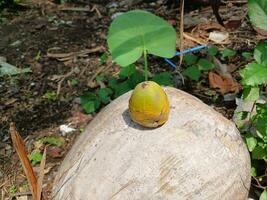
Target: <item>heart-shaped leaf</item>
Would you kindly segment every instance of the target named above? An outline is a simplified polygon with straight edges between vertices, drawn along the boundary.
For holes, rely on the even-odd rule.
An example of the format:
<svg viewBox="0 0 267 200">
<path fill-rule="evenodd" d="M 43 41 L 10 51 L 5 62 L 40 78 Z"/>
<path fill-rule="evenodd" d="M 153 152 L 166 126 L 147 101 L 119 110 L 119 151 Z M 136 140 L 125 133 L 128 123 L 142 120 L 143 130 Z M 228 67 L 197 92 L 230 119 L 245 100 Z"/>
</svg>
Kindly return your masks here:
<svg viewBox="0 0 267 200">
<path fill-rule="evenodd" d="M 259 64 L 263 64 L 263 65 L 267 66 L 267 42 L 262 42 L 264 41 L 260 42 L 259 42 L 256 47 L 254 51 L 254 58 Z"/>
<path fill-rule="evenodd" d="M 252 86 L 256 86 L 258 85 L 267 83 L 267 67 L 263 65 L 255 63 L 249 63 L 244 69 L 240 71 L 240 74 L 243 79 L 241 82 L 244 85 Z"/>
<path fill-rule="evenodd" d="M 107 42 L 108 42 L 109 49 L 115 62 L 124 67 L 133 63 L 141 57 L 144 51 L 157 56 L 169 58 L 173 57 L 175 53 L 176 39 L 176 33 L 173 27 L 165 21 L 159 17 L 153 14 L 146 11 L 137 10 L 133 10 L 125 13 L 115 18 L 115 19 L 111 24 L 109 30 Z"/>
<path fill-rule="evenodd" d="M 251 21 L 254 26 L 261 29 L 266 30 L 267 30 L 267 1 L 265 0 L 248 0 L 248 13 Z"/>
</svg>

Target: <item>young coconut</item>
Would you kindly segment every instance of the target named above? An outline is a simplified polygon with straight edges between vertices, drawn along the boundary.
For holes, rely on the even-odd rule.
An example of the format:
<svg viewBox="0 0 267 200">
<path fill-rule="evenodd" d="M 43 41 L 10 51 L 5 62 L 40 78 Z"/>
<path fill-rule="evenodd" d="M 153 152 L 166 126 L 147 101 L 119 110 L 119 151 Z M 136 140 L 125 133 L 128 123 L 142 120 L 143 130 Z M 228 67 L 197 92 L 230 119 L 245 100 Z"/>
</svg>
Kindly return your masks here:
<svg viewBox="0 0 267 200">
<path fill-rule="evenodd" d="M 164 90 L 156 83 L 152 81 L 146 81 L 138 84 L 135 88 L 130 98 L 129 103 L 129 112 L 132 120 L 137 123 L 145 127 L 157 127 L 165 123 L 168 119 L 170 108 L 168 98 Z"/>
</svg>

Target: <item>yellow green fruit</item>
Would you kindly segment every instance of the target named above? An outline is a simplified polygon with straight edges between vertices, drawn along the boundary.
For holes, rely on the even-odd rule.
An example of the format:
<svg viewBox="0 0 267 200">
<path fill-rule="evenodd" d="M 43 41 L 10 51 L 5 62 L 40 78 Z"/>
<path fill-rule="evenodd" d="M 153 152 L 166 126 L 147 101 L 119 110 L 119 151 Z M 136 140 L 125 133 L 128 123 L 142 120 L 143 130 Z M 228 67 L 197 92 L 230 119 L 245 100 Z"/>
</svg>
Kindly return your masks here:
<svg viewBox="0 0 267 200">
<path fill-rule="evenodd" d="M 134 89 L 129 101 L 129 112 L 132 120 L 141 125 L 147 127 L 157 127 L 165 123 L 168 119 L 170 108 L 168 98 L 164 90 L 156 83 L 152 81 L 146 81 L 138 84 Z"/>
</svg>

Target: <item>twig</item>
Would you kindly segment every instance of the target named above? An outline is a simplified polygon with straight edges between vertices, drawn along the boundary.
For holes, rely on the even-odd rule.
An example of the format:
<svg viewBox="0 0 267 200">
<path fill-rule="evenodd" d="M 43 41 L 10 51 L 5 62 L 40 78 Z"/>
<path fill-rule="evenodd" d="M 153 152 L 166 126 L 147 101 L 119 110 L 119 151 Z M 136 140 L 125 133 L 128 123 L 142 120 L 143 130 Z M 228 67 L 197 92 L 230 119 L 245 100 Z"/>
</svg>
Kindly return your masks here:
<svg viewBox="0 0 267 200">
<path fill-rule="evenodd" d="M 98 18 L 102 18 L 102 16 L 100 12 L 97 8 L 96 5 L 94 5 L 91 10 L 92 11 L 96 11 L 96 12 L 98 16 Z"/>
<path fill-rule="evenodd" d="M 97 76 L 99 74 L 103 71 L 107 70 L 108 69 L 112 66 L 113 66 L 113 63 L 111 62 L 106 66 L 101 66 L 90 79 L 88 82 L 89 83 L 93 82 L 94 80 Z"/>
<path fill-rule="evenodd" d="M 183 50 L 183 46 L 184 46 L 183 42 L 184 38 L 183 32 L 184 34 L 184 0 L 181 0 L 180 3 L 180 45 L 179 49 L 181 53 Z M 177 72 L 179 67 L 180 68 L 181 65 L 183 60 L 183 54 L 180 54 L 180 58 L 179 65 L 176 69 Z"/>
<path fill-rule="evenodd" d="M 92 9 L 91 9 L 87 7 L 64 7 L 59 10 L 64 11 L 75 11 L 88 12 L 92 12 Z"/>
<path fill-rule="evenodd" d="M 58 83 L 57 90 L 57 96 L 59 96 L 61 88 L 62 82 L 67 78 L 73 74 L 74 70 L 73 69 L 65 75 L 63 77 Z"/>
<path fill-rule="evenodd" d="M 21 196 L 33 195 L 32 194 L 29 190 L 28 192 L 22 192 L 11 194 L 12 197 Z"/>
<path fill-rule="evenodd" d="M 257 182 L 257 186 L 256 184 L 252 184 L 256 187 L 264 190 L 266 187 L 262 186 L 257 178 L 256 178 L 252 176 L 252 178 Z"/>
<path fill-rule="evenodd" d="M 1 200 L 4 200 L 5 194 L 5 192 L 2 188 L 1 196 Z"/>
<path fill-rule="evenodd" d="M 66 61 L 74 58 L 75 57 L 81 57 L 87 55 L 85 54 L 94 53 L 99 51 L 101 51 L 99 52 L 104 51 L 105 48 L 102 46 L 98 46 L 100 47 L 94 47 L 96 48 L 82 50 L 78 52 L 62 53 L 50 53 L 48 49 L 47 56 L 51 58 L 55 58 L 59 60 L 60 61 Z"/>
<path fill-rule="evenodd" d="M 44 176 L 45 172 L 46 155 L 46 148 L 45 146 L 42 159 L 40 164 L 39 177 L 37 183 L 39 184 L 37 185 L 38 191 L 37 196 L 37 200 L 45 200 L 45 197 L 44 197 L 42 189 Z"/>
<path fill-rule="evenodd" d="M 184 38 L 188 39 L 199 44 L 203 45 L 207 45 L 207 44 L 189 35 L 184 32 L 183 34 Z"/>
</svg>

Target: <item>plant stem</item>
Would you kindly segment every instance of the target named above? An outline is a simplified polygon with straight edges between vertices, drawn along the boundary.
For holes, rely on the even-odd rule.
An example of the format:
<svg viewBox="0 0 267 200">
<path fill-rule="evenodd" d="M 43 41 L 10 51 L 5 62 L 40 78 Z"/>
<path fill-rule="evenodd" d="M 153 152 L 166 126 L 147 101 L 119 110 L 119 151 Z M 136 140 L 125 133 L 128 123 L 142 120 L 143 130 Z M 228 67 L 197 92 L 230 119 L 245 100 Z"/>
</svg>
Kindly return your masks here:
<svg viewBox="0 0 267 200">
<path fill-rule="evenodd" d="M 145 69 L 144 67 L 145 75 L 145 81 L 148 81 L 148 68 L 147 55 L 147 51 L 148 50 L 144 49 L 144 65 Z"/>
</svg>

